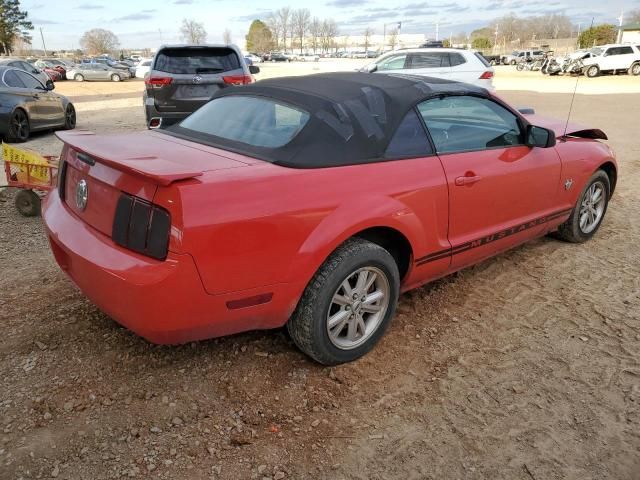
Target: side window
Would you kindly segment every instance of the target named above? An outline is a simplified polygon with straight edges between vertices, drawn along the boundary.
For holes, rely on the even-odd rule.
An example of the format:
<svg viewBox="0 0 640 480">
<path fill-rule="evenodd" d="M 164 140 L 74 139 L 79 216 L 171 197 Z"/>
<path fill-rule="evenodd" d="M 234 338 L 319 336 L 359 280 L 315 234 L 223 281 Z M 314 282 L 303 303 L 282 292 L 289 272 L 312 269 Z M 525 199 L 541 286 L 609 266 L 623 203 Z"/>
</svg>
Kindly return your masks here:
<svg viewBox="0 0 640 480">
<path fill-rule="evenodd" d="M 387 158 L 418 157 L 432 155 L 433 152 L 424 128 L 416 112 L 412 109 L 405 117 L 399 126 L 386 149 L 385 156 Z"/>
<path fill-rule="evenodd" d="M 624 47 L 620 47 L 618 48 L 619 52 L 619 54 L 624 55 L 628 54 L 632 54 L 634 53 L 632 47 L 630 46 L 626 46 Z"/>
<path fill-rule="evenodd" d="M 432 52 L 428 53 L 420 53 L 410 54 L 409 69 L 419 69 L 434 68 L 449 67 L 449 54 L 445 52 Z"/>
<path fill-rule="evenodd" d="M 523 144 L 524 137 L 517 117 L 511 112 L 489 99 L 471 96 L 450 96 L 431 99 L 419 104 L 418 109 L 426 124 L 438 153 L 447 153 L 482 150 Z"/>
<path fill-rule="evenodd" d="M 464 64 L 466 61 L 464 57 L 461 54 L 457 53 L 449 53 L 449 59 L 451 68 L 452 67 L 458 66 Z M 482 57 L 480 54 L 476 53 L 477 56 L 482 59 Z"/>
<path fill-rule="evenodd" d="M 29 72 L 33 71 L 36 67 L 33 65 L 26 62 L 20 62 L 20 68 L 21 68 L 25 71 Z"/>
<path fill-rule="evenodd" d="M 17 75 L 15 71 L 13 70 L 7 70 L 4 76 L 4 81 L 7 86 L 17 88 L 25 88 L 24 84 Z"/>
<path fill-rule="evenodd" d="M 17 71 L 16 74 L 20 79 L 25 86 L 30 89 L 45 89 L 41 82 L 32 76 L 25 72 L 21 71 Z"/>
<path fill-rule="evenodd" d="M 378 64 L 378 71 L 391 70 L 397 70 L 405 68 L 406 55 L 398 55 L 387 58 Z"/>
</svg>

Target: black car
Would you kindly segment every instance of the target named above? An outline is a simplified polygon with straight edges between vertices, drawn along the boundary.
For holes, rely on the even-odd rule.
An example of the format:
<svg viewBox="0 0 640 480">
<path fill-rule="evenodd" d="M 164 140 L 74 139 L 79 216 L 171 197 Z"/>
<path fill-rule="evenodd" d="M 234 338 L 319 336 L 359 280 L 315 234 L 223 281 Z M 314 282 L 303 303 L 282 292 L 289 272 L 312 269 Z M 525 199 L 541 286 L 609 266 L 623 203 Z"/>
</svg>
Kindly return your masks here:
<svg viewBox="0 0 640 480">
<path fill-rule="evenodd" d="M 23 142 L 27 140 L 31 132 L 39 130 L 64 129 L 74 129 L 76 124 L 76 113 L 73 104 L 65 97 L 52 92 L 54 88 L 53 82 L 49 80 L 44 84 L 33 75 L 17 68 L 0 66 L 0 134 L 7 142 Z"/>
</svg>

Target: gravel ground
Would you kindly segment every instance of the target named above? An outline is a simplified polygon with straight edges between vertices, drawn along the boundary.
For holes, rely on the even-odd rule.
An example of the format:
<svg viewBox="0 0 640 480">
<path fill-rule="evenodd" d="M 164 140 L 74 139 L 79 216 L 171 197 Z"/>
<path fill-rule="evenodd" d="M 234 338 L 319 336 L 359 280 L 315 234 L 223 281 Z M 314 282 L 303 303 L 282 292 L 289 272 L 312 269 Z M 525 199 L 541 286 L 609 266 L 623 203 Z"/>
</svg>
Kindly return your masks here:
<svg viewBox="0 0 640 480">
<path fill-rule="evenodd" d="M 600 127 L 608 133 L 621 161 L 620 181 L 603 226 L 593 240 L 580 246 L 543 238 L 401 297 L 398 315 L 380 345 L 362 361 L 332 369 L 318 366 L 299 353 L 283 331 L 256 332 L 176 347 L 155 347 L 125 330 L 96 309 L 78 292 L 56 265 L 48 249 L 40 220 L 20 217 L 13 208 L 11 192 L 0 193 L 0 395 L 0 478 L 105 479 L 109 478 L 224 479 L 252 478 L 349 479 L 637 479 L 640 466 L 640 230 L 638 226 L 640 169 L 637 130 L 638 94 L 577 95 L 573 120 Z M 93 90 L 73 94 L 79 113 L 79 127 L 108 132 L 144 128 L 137 83 L 116 84 L 81 84 Z M 565 115 L 570 98 L 565 95 L 511 89 L 500 94 L 517 105 L 532 105 L 542 114 Z M 26 145 L 46 153 L 59 153 L 59 144 L 51 134 L 42 134 Z M 94 96 L 109 93 L 121 96 L 102 101 Z M 77 85 L 70 82 L 58 87 L 75 91 Z M 113 109 L 114 102 L 132 102 Z"/>
</svg>

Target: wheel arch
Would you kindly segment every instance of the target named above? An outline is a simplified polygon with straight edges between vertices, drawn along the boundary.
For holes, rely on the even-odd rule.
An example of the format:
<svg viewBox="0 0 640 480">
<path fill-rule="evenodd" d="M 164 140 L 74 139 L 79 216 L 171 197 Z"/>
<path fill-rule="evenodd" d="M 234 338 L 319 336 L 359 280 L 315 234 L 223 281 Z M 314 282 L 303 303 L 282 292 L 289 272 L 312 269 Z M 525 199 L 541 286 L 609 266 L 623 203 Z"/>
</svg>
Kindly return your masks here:
<svg viewBox="0 0 640 480">
<path fill-rule="evenodd" d="M 613 195 L 617 182 L 617 167 L 613 162 L 609 160 L 599 166 L 598 170 L 603 170 L 607 175 L 609 179 L 610 185 L 610 191 L 609 198 Z"/>
</svg>

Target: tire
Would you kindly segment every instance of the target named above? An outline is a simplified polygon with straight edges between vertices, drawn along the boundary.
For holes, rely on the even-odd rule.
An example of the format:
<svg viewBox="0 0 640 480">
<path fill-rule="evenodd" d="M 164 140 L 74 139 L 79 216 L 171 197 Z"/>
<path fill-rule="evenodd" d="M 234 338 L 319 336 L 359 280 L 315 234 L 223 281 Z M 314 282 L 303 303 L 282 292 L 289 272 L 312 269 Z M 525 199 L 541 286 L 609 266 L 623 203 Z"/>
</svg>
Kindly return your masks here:
<svg viewBox="0 0 640 480">
<path fill-rule="evenodd" d="M 75 128 L 76 124 L 76 112 L 74 107 L 72 103 L 69 103 L 65 110 L 65 119 L 64 130 L 71 130 Z"/>
<path fill-rule="evenodd" d="M 74 76 L 74 80 L 78 82 L 83 82 L 84 80 L 84 76 L 81 74 L 77 74 Z"/>
<path fill-rule="evenodd" d="M 41 202 L 40 198 L 36 193 L 31 190 L 19 190 L 15 197 L 15 205 L 17 209 L 23 216 L 30 217 L 36 216 L 40 214 L 40 207 Z"/>
<path fill-rule="evenodd" d="M 603 170 L 598 170 L 593 174 L 580 194 L 570 217 L 564 224 L 560 225 L 555 235 L 556 237 L 569 242 L 576 243 L 583 243 L 590 239 L 597 231 L 600 227 L 605 216 L 610 196 L 610 181 L 608 176 Z M 602 205 L 596 204 L 595 211 L 600 212 L 597 217 L 597 221 L 588 229 L 583 227 L 581 220 L 584 204 L 593 188 L 601 188 L 601 195 L 603 194 Z"/>
<path fill-rule="evenodd" d="M 640 62 L 636 62 L 629 68 L 628 73 L 630 75 L 636 76 L 640 75 Z"/>
<path fill-rule="evenodd" d="M 593 65 L 589 67 L 587 67 L 585 74 L 587 77 L 592 78 L 596 77 L 600 74 L 600 70 L 598 66 L 597 65 Z"/>
<path fill-rule="evenodd" d="M 356 360 L 371 350 L 383 335 L 394 314 L 398 299 L 400 281 L 398 267 L 394 259 L 388 251 L 376 244 L 359 238 L 352 238 L 335 250 L 318 270 L 307 286 L 287 326 L 292 339 L 299 349 L 321 364 L 335 365 Z M 356 281 L 365 272 L 365 279 L 371 280 L 371 274 L 375 272 L 374 282 L 366 291 L 358 286 Z M 364 299 L 375 294 L 383 296 L 374 305 Z M 329 317 L 337 321 L 332 335 L 329 331 Z M 366 311 L 367 307 L 377 309 L 376 313 Z M 355 335 L 349 339 L 352 329 Z M 342 287 L 347 283 L 349 290 Z"/>
<path fill-rule="evenodd" d="M 13 113 L 9 121 L 9 125 L 7 137 L 7 141 L 17 143 L 25 142 L 29 138 L 30 132 L 30 128 L 29 119 L 27 113 L 19 107 Z"/>
<path fill-rule="evenodd" d="M 111 75 L 111 81 L 116 82 L 120 82 L 122 80 L 120 76 L 121 75 L 116 74 L 112 74 L 114 75 Z"/>
<path fill-rule="evenodd" d="M 516 67 L 517 72 L 518 71 L 522 71 L 524 68 L 524 64 L 522 63 L 518 63 Z"/>
<path fill-rule="evenodd" d="M 516 60 L 511 60 L 510 64 L 512 65 L 516 65 L 517 61 L 516 63 Z"/>
</svg>

